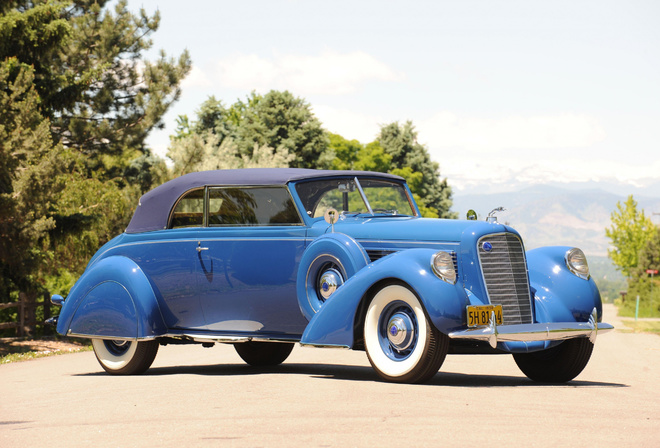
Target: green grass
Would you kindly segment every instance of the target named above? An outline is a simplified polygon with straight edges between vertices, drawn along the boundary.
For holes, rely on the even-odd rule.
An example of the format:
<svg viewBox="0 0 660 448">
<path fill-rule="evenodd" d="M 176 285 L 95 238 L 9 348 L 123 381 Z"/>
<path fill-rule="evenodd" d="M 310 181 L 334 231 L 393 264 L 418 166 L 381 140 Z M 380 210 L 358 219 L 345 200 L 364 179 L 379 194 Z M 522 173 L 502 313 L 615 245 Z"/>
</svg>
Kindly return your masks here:
<svg viewBox="0 0 660 448">
<path fill-rule="evenodd" d="M 41 339 L 39 338 L 26 340 L 22 339 L 6 338 L 0 339 L 0 365 L 10 363 L 51 356 L 92 350 L 91 341 L 83 339 L 81 340 L 65 340 L 59 337 L 48 337 Z"/>
<path fill-rule="evenodd" d="M 640 320 L 636 321 L 632 320 L 624 320 L 623 323 L 626 327 L 630 328 L 632 332 L 639 333 L 650 333 L 660 335 L 660 321 L 650 321 Z"/>
<path fill-rule="evenodd" d="M 0 357 L 0 365 L 15 362 L 19 362 L 34 359 L 71 353 L 74 353 L 93 350 L 91 346 L 84 346 L 79 348 L 66 350 L 35 351 L 31 351 L 15 353 L 11 353 L 4 356 Z"/>
<path fill-rule="evenodd" d="M 641 301 L 639 308 L 637 311 L 639 318 L 660 318 L 660 302 L 656 301 L 652 304 L 647 301 Z M 619 316 L 624 317 L 635 317 L 636 309 L 636 300 L 626 299 L 626 303 L 622 303 L 620 298 L 614 301 L 614 303 L 617 307 Z"/>
</svg>

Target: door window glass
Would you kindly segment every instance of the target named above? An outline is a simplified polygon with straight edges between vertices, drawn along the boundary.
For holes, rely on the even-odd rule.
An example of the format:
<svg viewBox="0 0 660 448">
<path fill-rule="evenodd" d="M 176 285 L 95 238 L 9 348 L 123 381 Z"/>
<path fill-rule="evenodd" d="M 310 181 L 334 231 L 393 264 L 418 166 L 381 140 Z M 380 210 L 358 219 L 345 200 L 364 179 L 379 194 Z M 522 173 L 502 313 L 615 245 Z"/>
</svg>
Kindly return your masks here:
<svg viewBox="0 0 660 448">
<path fill-rule="evenodd" d="M 265 187 L 261 188 L 209 188 L 209 226 L 260 225 L 300 225 L 301 221 L 287 188 L 277 187 Z"/>
</svg>

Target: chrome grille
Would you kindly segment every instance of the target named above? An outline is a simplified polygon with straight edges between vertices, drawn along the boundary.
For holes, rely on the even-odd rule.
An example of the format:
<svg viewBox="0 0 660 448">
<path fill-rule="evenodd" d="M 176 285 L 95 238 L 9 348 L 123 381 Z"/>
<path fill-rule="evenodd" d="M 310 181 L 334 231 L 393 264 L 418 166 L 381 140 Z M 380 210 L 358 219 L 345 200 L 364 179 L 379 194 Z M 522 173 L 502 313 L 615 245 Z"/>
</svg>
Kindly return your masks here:
<svg viewBox="0 0 660 448">
<path fill-rule="evenodd" d="M 517 324 L 532 323 L 531 298 L 528 281 L 525 253 L 524 254 L 522 243 L 516 235 L 509 233 L 486 235 L 478 240 L 477 249 L 488 296 L 491 304 L 501 304 L 503 308 L 503 324 Z M 484 243 L 489 243 L 493 248 L 489 251 L 483 250 Z"/>
</svg>

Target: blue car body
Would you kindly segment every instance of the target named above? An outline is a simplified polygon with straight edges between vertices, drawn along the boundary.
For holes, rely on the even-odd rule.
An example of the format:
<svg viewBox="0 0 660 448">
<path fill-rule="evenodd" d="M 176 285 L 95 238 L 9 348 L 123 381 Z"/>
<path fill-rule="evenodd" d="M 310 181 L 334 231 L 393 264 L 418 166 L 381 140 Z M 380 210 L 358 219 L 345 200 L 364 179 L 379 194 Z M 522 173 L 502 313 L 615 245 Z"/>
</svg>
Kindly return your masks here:
<svg viewBox="0 0 660 448">
<path fill-rule="evenodd" d="M 575 274 L 566 260 L 571 247 L 543 247 L 525 253 L 521 236 L 512 228 L 494 221 L 422 219 L 404 179 L 382 173 L 285 169 L 254 169 L 194 173 L 164 184 L 143 197 L 127 230 L 100 248 L 66 298 L 55 297 L 54 302 L 64 305 L 56 323 L 59 334 L 110 341 L 209 342 L 243 343 L 252 341 L 295 342 L 311 346 L 365 349 L 364 321 L 371 298 L 384 286 L 395 284 L 407 288 L 419 299 L 426 317 L 435 331 L 448 340 L 448 353 L 530 353 L 549 349 L 571 338 L 589 338 L 593 343 L 596 333 L 612 327 L 602 323 L 602 306 L 598 290 L 590 276 Z M 492 311 L 487 323 L 469 326 L 468 307 L 490 306 L 503 297 L 503 322 L 499 324 Z M 368 190 L 374 199 L 396 190 L 398 205 L 407 211 L 371 207 L 353 212 L 349 208 L 368 202 L 363 190 Z M 431 263 L 438 252 L 446 252 L 453 262 L 453 282 L 438 276 Z M 338 215 L 327 220 L 319 215 L 322 207 Z M 325 206 L 333 201 L 345 209 L 340 212 Z M 417 325 L 421 315 L 411 315 L 409 327 Z M 489 257 L 498 257 L 494 267 L 488 267 Z M 260 216 L 276 202 L 279 208 Z"/>
</svg>

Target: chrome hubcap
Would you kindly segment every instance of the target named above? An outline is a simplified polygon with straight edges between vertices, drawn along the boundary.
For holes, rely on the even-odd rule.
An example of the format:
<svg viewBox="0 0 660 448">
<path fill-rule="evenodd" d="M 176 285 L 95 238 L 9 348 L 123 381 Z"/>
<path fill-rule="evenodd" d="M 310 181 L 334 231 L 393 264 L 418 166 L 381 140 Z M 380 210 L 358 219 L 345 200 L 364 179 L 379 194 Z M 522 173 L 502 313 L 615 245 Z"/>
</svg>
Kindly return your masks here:
<svg viewBox="0 0 660 448">
<path fill-rule="evenodd" d="M 321 276 L 319 280 L 318 287 L 318 291 L 323 300 L 327 300 L 343 283 L 343 279 L 339 271 L 333 268 L 331 268 L 324 272 Z"/>
<path fill-rule="evenodd" d="M 412 320 L 408 314 L 400 312 L 398 312 L 392 315 L 387 325 L 387 337 L 391 345 L 395 350 L 400 351 L 406 350 L 412 345 L 414 338 L 414 326 Z"/>
</svg>

